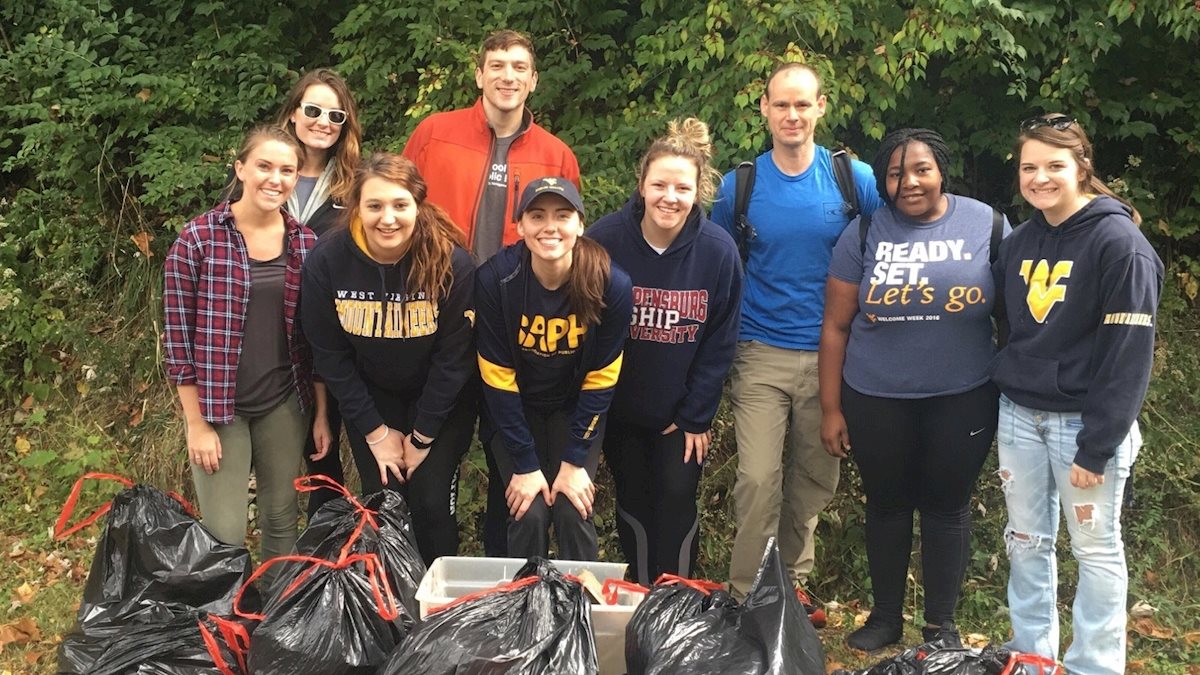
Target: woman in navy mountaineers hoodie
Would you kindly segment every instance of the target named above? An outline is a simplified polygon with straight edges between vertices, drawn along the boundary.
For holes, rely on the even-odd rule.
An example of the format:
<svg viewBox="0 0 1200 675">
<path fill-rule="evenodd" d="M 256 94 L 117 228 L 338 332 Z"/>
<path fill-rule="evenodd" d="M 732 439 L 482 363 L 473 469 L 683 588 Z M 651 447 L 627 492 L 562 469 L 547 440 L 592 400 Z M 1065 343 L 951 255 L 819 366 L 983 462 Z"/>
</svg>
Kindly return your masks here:
<svg viewBox="0 0 1200 675">
<path fill-rule="evenodd" d="M 603 245 L 633 280 L 633 305 L 623 373 L 617 385 L 604 444 L 605 456 L 616 485 L 618 534 L 627 560 L 633 565 L 638 583 L 651 584 L 661 573 L 692 574 L 698 548 L 697 492 L 703 461 L 711 442 L 710 427 L 722 394 L 723 382 L 733 360 L 740 317 L 742 271 L 736 246 L 729 234 L 706 217 L 701 205 L 714 195 L 717 175 L 709 164 L 711 153 L 708 128 L 702 121 L 692 118 L 670 124 L 667 134 L 654 142 L 640 163 L 638 191 L 619 212 L 604 216 L 588 230 L 588 235 Z"/>
<path fill-rule="evenodd" d="M 426 186 L 412 162 L 396 154 L 378 153 L 359 165 L 352 190 L 349 226 L 323 237 L 303 267 L 301 314 L 304 332 L 313 349 L 315 370 L 338 401 L 365 494 L 388 488 L 402 491 L 412 512 L 418 547 L 427 565 L 439 556 L 456 555 L 459 541 L 454 509 L 457 469 L 472 439 L 475 403 L 459 394 L 473 370 L 472 325 L 473 260 L 460 245 L 460 232 L 440 208 L 426 201 Z"/>
<path fill-rule="evenodd" d="M 1092 147 L 1077 121 L 1065 115 L 1043 115 L 1023 122 L 1018 142 L 1018 181 L 1022 196 L 1039 211 L 1004 240 L 993 270 L 1010 330 L 1007 343 L 996 359 L 992 377 L 1001 391 L 998 437 L 999 467 L 1009 513 L 1005 536 L 1010 562 L 1008 595 L 1013 635 L 1011 648 L 1056 659 L 1059 652 L 1055 542 L 1061 510 L 1065 517 L 1080 575 L 1073 608 L 1073 641 L 1062 662 L 1071 673 L 1123 673 L 1125 664 L 1127 573 L 1120 523 L 1123 489 L 1142 441 L 1136 420 L 1147 388 L 1153 358 L 1155 317 L 1163 276 L 1163 265 L 1139 229 L 1140 215 L 1096 178 Z"/>
</svg>

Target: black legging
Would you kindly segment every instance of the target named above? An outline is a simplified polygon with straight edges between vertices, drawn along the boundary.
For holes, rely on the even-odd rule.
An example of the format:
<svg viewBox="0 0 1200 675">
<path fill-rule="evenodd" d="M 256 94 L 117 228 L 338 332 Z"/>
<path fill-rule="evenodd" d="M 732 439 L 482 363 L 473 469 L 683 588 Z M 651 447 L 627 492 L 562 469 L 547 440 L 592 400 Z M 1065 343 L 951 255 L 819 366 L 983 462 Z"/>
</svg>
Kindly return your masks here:
<svg viewBox="0 0 1200 675">
<path fill-rule="evenodd" d="M 459 465 L 473 438 L 477 403 L 472 397 L 462 397 L 444 422 L 427 457 L 407 483 L 401 484 L 398 479 L 390 476 L 387 487 L 399 491 L 404 497 L 410 509 L 419 550 L 427 566 L 438 557 L 458 555 L 459 535 L 456 513 Z M 415 399 L 372 388 L 371 393 L 377 408 L 388 427 L 410 434 L 416 412 Z M 383 490 L 377 463 L 363 435 L 351 425 L 347 425 L 347 435 L 361 479 L 363 495 Z"/>
<path fill-rule="evenodd" d="M 619 419 L 612 417 L 604 440 L 604 457 L 614 478 L 617 507 L 617 531 L 626 560 L 631 564 L 637 582 L 649 586 L 662 572 L 690 577 L 698 553 L 699 525 L 696 501 L 702 468 L 694 459 L 684 464 L 685 435 L 681 429 L 664 436 L 661 431 L 621 424 Z"/>
<path fill-rule="evenodd" d="M 850 436 L 851 455 L 859 469 L 866 495 L 866 544 L 874 598 L 873 614 L 885 619 L 901 620 L 912 541 L 914 509 L 921 512 L 922 551 L 921 555 L 925 595 L 925 621 L 936 626 L 953 619 L 969 554 L 971 529 L 970 498 L 997 428 L 998 390 L 990 383 L 960 394 L 917 399 L 882 398 L 861 394 L 842 382 L 842 408 Z"/>
<path fill-rule="evenodd" d="M 331 437 L 329 452 L 321 460 L 313 461 L 308 458 L 317 451 L 310 431 L 304 454 L 309 475 L 325 475 L 342 484 L 345 482 L 340 453 L 341 417 L 336 399 L 327 392 L 327 416 Z M 324 504 L 340 495 L 332 488 L 322 488 L 308 493 L 307 519 L 310 523 L 317 510 Z"/>
</svg>

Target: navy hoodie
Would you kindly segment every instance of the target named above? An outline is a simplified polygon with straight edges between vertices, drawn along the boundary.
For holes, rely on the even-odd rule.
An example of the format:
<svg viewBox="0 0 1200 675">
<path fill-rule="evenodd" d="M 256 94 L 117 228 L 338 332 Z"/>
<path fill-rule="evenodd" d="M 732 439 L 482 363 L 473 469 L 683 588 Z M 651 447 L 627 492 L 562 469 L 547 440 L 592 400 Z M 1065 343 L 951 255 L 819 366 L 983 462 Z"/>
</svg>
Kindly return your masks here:
<svg viewBox="0 0 1200 675">
<path fill-rule="evenodd" d="M 640 228 L 645 209 L 644 200 L 636 193 L 620 211 L 602 217 L 586 231 L 588 236 L 601 243 L 633 282 L 633 309 L 625 351 L 625 370 L 618 383 L 610 414 L 616 419 L 660 432 L 673 423 L 686 432 L 701 433 L 709 429 L 721 399 L 724 380 L 734 357 L 739 326 L 743 275 L 736 244 L 726 231 L 705 217 L 700 206 L 694 206 L 678 236 L 661 255 L 648 245 Z"/>
<path fill-rule="evenodd" d="M 1163 263 L 1131 219 L 1131 210 L 1116 199 L 1099 195 L 1057 227 L 1050 226 L 1040 212 L 1004 239 L 993 270 L 1009 324 L 1009 341 L 993 363 L 993 379 L 1007 398 L 1024 407 L 1055 412 L 1081 412 L 1083 427 L 1076 438 L 1078 449 L 1073 462 L 1094 473 L 1101 473 L 1135 421 L 1148 386 L 1154 347 L 1154 324 L 1164 273 Z"/>
<path fill-rule="evenodd" d="M 599 325 L 579 326 L 574 314 L 563 316 L 545 313 L 550 306 L 542 301 L 558 299 L 565 287 L 550 292 L 540 287 L 530 267 L 530 253 L 522 241 L 502 249 L 478 269 L 476 283 L 478 361 L 483 383 L 485 413 L 481 421 L 480 440 L 485 442 L 497 432 L 501 434 L 507 451 L 511 454 L 517 475 L 541 469 L 524 412 L 525 405 L 543 409 L 536 401 L 525 400 L 523 393 L 536 390 L 540 401 L 556 400 L 562 405 L 573 407 L 563 460 L 582 467 L 603 416 L 607 413 L 617 378 L 621 374 L 627 321 L 631 308 L 631 285 L 628 276 L 613 264 Z"/>
<path fill-rule="evenodd" d="M 474 262 L 468 252 L 456 246 L 452 254 L 452 283 L 449 292 L 431 304 L 424 289 L 406 289 L 411 262 L 411 253 L 395 264 L 381 264 L 370 258 L 353 237 L 350 229 L 340 229 L 322 237 L 304 264 L 301 292 L 301 318 L 304 332 L 313 350 L 315 370 L 339 404 L 341 415 L 364 436 L 385 423 L 369 391 L 379 389 L 409 397 L 417 402 L 413 429 L 428 437 L 436 437 L 465 383 L 475 370 L 472 340 Z"/>
</svg>

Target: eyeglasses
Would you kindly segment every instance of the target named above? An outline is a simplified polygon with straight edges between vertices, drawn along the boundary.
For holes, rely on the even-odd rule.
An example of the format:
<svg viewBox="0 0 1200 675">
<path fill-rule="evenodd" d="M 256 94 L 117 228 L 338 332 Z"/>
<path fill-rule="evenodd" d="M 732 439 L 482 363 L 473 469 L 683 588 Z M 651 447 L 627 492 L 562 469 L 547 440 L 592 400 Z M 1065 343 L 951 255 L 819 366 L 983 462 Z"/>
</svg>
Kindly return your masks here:
<svg viewBox="0 0 1200 675">
<path fill-rule="evenodd" d="M 331 124 L 339 126 L 343 125 L 347 119 L 347 115 L 346 111 L 339 109 L 328 109 L 312 103 L 304 102 L 300 106 L 303 113 L 306 117 L 314 120 L 326 115 Z"/>
<path fill-rule="evenodd" d="M 1076 119 L 1066 115 L 1054 115 L 1056 116 L 1044 117 L 1042 116 L 1030 118 L 1023 121 L 1020 126 L 1021 132 L 1027 132 L 1042 127 L 1049 127 L 1059 131 L 1065 130 L 1076 123 Z"/>
</svg>

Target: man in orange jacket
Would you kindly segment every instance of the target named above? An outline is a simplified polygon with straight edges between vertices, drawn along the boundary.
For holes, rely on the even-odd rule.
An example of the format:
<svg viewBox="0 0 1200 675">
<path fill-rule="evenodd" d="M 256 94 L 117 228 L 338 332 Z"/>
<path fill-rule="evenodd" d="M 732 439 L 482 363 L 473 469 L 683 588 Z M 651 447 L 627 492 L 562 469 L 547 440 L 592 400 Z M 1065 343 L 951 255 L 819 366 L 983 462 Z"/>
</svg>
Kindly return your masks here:
<svg viewBox="0 0 1200 675">
<path fill-rule="evenodd" d="M 415 162 L 428 186 L 428 199 L 446 209 L 453 221 L 464 231 L 471 251 L 481 264 L 504 246 L 517 241 L 515 210 L 523 186 L 548 175 L 566 177 L 579 187 L 579 167 L 571 148 L 534 122 L 525 102 L 538 83 L 533 44 L 527 36 L 512 30 L 501 30 L 488 37 L 480 48 L 474 73 L 482 95 L 473 107 L 433 114 L 420 123 L 404 148 L 404 155 Z"/>
<path fill-rule="evenodd" d="M 487 260 L 504 246 L 518 241 L 515 212 L 523 187 L 540 178 L 551 176 L 567 177 L 579 189 L 579 166 L 573 152 L 564 142 L 533 122 L 525 103 L 538 81 L 533 44 L 527 35 L 511 30 L 496 31 L 481 44 L 476 63 L 475 80 L 482 94 L 473 107 L 432 114 L 418 125 L 402 153 L 416 164 L 427 184 L 427 199 L 445 209 L 465 235 L 467 244 L 478 264 Z M 493 457 L 488 451 L 489 483 L 487 514 L 483 535 L 486 556 L 507 555 L 507 508 L 502 481 Z"/>
</svg>

